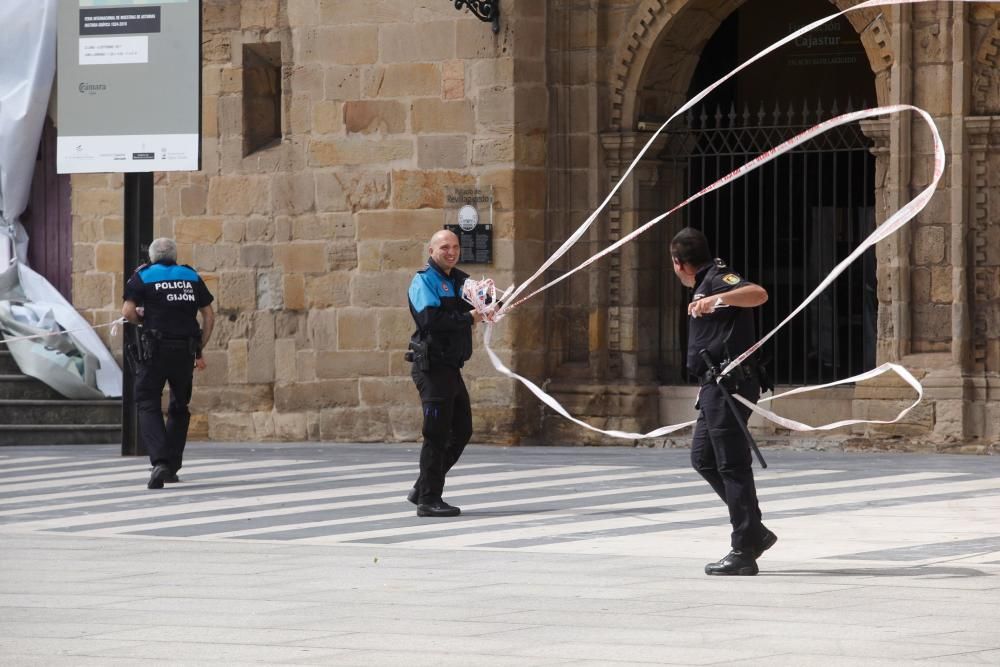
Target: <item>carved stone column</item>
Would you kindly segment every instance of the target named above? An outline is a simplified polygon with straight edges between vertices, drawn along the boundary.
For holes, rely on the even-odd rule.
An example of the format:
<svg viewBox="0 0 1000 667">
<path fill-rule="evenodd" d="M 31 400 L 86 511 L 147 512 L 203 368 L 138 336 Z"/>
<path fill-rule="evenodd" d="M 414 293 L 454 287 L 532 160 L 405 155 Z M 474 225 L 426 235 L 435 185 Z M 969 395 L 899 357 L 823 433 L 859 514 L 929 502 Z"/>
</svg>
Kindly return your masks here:
<svg viewBox="0 0 1000 667">
<path fill-rule="evenodd" d="M 656 327 L 656 304 L 649 302 L 650 292 L 655 290 L 659 259 L 656 250 L 656 231 L 655 227 L 607 257 L 608 275 L 607 337 L 609 357 L 609 375 L 632 381 L 649 382 L 655 379 L 655 340 L 649 340 L 648 332 Z M 608 215 L 608 244 L 613 243 L 661 213 L 665 205 L 662 194 L 657 192 L 660 163 L 658 157 L 668 139 L 661 134 L 654 141 L 611 202 Z M 601 139 L 609 175 L 609 189 L 618 182 L 652 135 L 632 132 L 603 134 Z"/>
</svg>

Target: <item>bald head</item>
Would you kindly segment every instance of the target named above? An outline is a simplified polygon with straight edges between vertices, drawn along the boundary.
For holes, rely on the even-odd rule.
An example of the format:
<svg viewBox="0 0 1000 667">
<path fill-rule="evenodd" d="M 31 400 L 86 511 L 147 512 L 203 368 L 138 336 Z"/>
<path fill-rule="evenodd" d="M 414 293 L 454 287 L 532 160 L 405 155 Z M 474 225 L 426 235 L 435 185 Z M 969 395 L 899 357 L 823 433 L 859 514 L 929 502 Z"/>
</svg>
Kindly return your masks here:
<svg viewBox="0 0 1000 667">
<path fill-rule="evenodd" d="M 428 252 L 431 260 L 442 270 L 448 275 L 459 260 L 461 252 L 460 242 L 456 234 L 448 230 L 440 230 L 431 237 L 428 247 Z"/>
</svg>

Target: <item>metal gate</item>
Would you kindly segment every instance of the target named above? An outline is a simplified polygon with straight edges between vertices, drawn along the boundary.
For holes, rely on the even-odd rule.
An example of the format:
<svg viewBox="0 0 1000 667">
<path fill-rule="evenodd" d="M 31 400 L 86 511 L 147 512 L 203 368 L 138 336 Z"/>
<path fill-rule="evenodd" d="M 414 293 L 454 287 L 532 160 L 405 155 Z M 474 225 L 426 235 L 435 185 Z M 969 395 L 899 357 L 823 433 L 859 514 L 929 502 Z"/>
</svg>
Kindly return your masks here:
<svg viewBox="0 0 1000 667">
<path fill-rule="evenodd" d="M 858 123 L 833 129 L 767 164 L 742 179 L 695 202 L 684 210 L 683 224 L 704 230 L 715 252 L 748 279 L 767 288 L 770 299 L 757 313 L 758 337 L 777 326 L 874 228 L 874 157 Z M 874 249 L 868 251 L 758 353 L 777 383 L 797 385 L 818 383 L 846 377 L 874 366 L 877 308 Z M 827 118 L 851 110 L 849 101 L 846 110 L 802 103 L 768 112 L 750 109 L 691 113 L 685 130 L 671 133 L 662 156 L 674 178 L 683 178 L 683 192 L 694 193 L 776 145 Z M 660 349 L 660 379 L 667 384 L 687 383 L 683 352 L 686 346 L 686 291 L 677 288 L 668 256 L 663 260 L 661 288 Z"/>
</svg>

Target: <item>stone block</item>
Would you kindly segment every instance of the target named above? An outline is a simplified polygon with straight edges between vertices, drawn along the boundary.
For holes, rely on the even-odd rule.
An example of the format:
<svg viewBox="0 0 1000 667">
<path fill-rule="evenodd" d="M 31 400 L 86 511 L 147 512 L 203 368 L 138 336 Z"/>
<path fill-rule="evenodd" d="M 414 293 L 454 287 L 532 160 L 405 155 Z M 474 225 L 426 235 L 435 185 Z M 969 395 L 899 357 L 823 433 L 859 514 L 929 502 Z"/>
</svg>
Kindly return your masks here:
<svg viewBox="0 0 1000 667">
<path fill-rule="evenodd" d="M 246 412 L 270 410 L 273 405 L 273 396 L 271 384 L 252 385 L 248 384 L 224 384 L 215 386 L 200 386 L 193 394 L 192 409 L 198 412 Z"/>
<path fill-rule="evenodd" d="M 256 283 L 254 271 L 224 271 L 219 273 L 219 287 L 217 307 L 220 311 L 248 311 L 256 308 Z"/>
<path fill-rule="evenodd" d="M 288 0 L 287 10 L 288 14 L 288 21 L 291 27 L 295 28 L 316 26 L 319 20 L 319 13 L 317 0 Z"/>
<path fill-rule="evenodd" d="M 464 135 L 448 135 L 444 136 L 432 136 L 418 137 L 417 149 L 418 167 L 422 169 L 458 169 L 465 168 L 469 165 L 468 150 L 468 137 Z"/>
<path fill-rule="evenodd" d="M 215 176 L 210 179 L 209 186 L 208 209 L 211 214 L 249 215 L 254 213 L 265 214 L 270 213 L 270 180 L 262 176 L 250 176 L 236 175 L 234 176 Z"/>
<path fill-rule="evenodd" d="M 403 104 L 397 101 L 379 100 L 357 100 L 345 102 L 343 106 L 344 119 L 344 125 L 348 133 L 357 133 L 370 134 L 378 132 L 385 134 L 395 134 L 405 132 L 407 111 Z"/>
<path fill-rule="evenodd" d="M 314 103 L 312 107 L 312 130 L 317 134 L 338 134 L 342 132 L 344 128 L 343 119 L 343 103 L 336 101 L 330 101 L 322 100 Z"/>
<path fill-rule="evenodd" d="M 399 307 L 407 304 L 407 291 L 412 280 L 412 271 L 384 271 L 376 274 L 353 274 L 351 282 L 351 303 L 356 306 L 377 307 Z M 371 331 L 369 331 L 369 347 L 371 344 Z"/>
<path fill-rule="evenodd" d="M 914 251 L 914 264 L 922 266 L 938 264 L 944 261 L 946 254 L 946 239 L 945 228 L 938 226 L 922 226 L 915 229 L 913 235 Z"/>
<path fill-rule="evenodd" d="M 462 100 L 465 96 L 465 79 L 445 79 L 443 82 L 442 98 L 446 100 Z"/>
<path fill-rule="evenodd" d="M 316 51 L 321 62 L 345 65 L 372 64 L 379 60 L 379 27 L 374 25 L 346 25 L 348 26 L 324 27 L 316 30 Z"/>
<path fill-rule="evenodd" d="M 310 242 L 295 242 L 275 245 L 274 250 L 275 264 L 280 267 L 286 272 L 314 273 L 325 272 L 327 267 L 325 244 L 318 242 Z"/>
<path fill-rule="evenodd" d="M 331 271 L 349 271 L 358 267 L 358 259 L 357 244 L 352 241 L 336 241 L 327 244 L 327 265 Z"/>
<path fill-rule="evenodd" d="M 514 174 L 515 186 L 515 210 L 531 209 L 542 210 L 546 208 L 547 181 L 545 170 L 519 169 Z"/>
<path fill-rule="evenodd" d="M 197 217 L 177 220 L 174 225 L 174 240 L 179 244 L 213 244 L 219 242 L 223 233 L 223 222 L 222 218 L 206 217 Z"/>
<path fill-rule="evenodd" d="M 282 280 L 283 300 L 284 308 L 292 310 L 301 310 L 305 309 L 305 283 L 303 275 L 299 273 L 286 273 Z"/>
<path fill-rule="evenodd" d="M 254 429 L 252 420 L 247 418 L 246 414 L 241 412 L 232 413 L 212 413 L 208 415 L 208 425 L 209 439 L 216 441 L 229 442 L 244 442 L 253 441 L 256 435 Z"/>
<path fill-rule="evenodd" d="M 98 243 L 94 248 L 95 269 L 100 272 L 113 273 L 122 273 L 123 269 L 124 251 L 123 244 L 117 243 Z"/>
<path fill-rule="evenodd" d="M 247 382 L 248 360 L 248 341 L 245 339 L 229 340 L 227 351 L 227 359 L 228 379 L 231 384 L 241 384 Z"/>
<path fill-rule="evenodd" d="M 445 220 L 444 212 L 440 210 L 390 210 L 386 211 L 362 211 L 357 214 L 357 237 L 359 241 L 372 240 L 410 240 L 425 248 L 427 242 L 434 233 L 442 228 Z"/>
<path fill-rule="evenodd" d="M 276 234 L 276 219 L 272 218 L 263 218 L 255 217 L 245 221 L 245 240 L 248 242 L 266 242 L 278 240 L 283 240 Z"/>
<path fill-rule="evenodd" d="M 310 382 L 276 383 L 274 387 L 274 399 L 275 409 L 280 412 L 292 412 L 306 410 L 319 410 L 336 406 L 357 406 L 359 402 L 358 379 L 338 379 L 336 380 L 319 380 Z"/>
<path fill-rule="evenodd" d="M 281 174 L 274 176 L 272 182 L 272 209 L 275 213 L 297 215 L 313 210 L 315 201 L 315 184 L 313 174 L 307 171 L 303 173 Z"/>
<path fill-rule="evenodd" d="M 451 20 L 404 24 L 386 25 L 379 30 L 379 61 L 383 63 L 406 62 L 430 62 L 454 59 L 456 55 L 456 21 Z"/>
<path fill-rule="evenodd" d="M 347 306 L 350 302 L 350 273 L 343 271 L 335 271 L 305 277 L 305 291 L 306 307 L 311 309 Z"/>
<path fill-rule="evenodd" d="M 416 393 L 412 379 L 403 377 L 379 377 L 377 378 L 364 378 L 360 380 L 360 387 L 361 405 L 369 406 L 399 405 L 403 397 L 411 397 L 416 398 Z"/>
<path fill-rule="evenodd" d="M 515 153 L 515 142 L 508 137 L 502 138 L 477 138 L 473 139 L 472 156 L 472 164 L 478 166 L 513 162 Z M 420 152 L 418 143 L 418 158 Z"/>
<path fill-rule="evenodd" d="M 389 176 L 386 172 L 371 170 L 350 170 L 315 172 L 317 197 L 317 206 L 319 210 L 336 212 L 381 209 L 387 207 L 389 202 Z"/>
<path fill-rule="evenodd" d="M 403 406 L 397 404 L 388 406 L 391 431 L 393 440 L 399 442 L 420 442 L 422 438 L 422 412 L 419 405 Z M 415 395 L 415 390 L 411 390 Z"/>
<path fill-rule="evenodd" d="M 410 24 L 413 19 L 413 5 L 409 3 L 402 3 L 397 0 L 368 0 L 363 2 L 356 0 L 319 0 L 321 22 L 325 25 L 333 25 L 383 23 L 397 23 Z"/>
<path fill-rule="evenodd" d="M 308 433 L 308 422 L 307 413 L 303 412 L 284 413 L 276 412 L 273 415 L 274 431 L 274 435 L 277 440 L 285 442 L 290 442 L 305 441 L 309 438 Z"/>
<path fill-rule="evenodd" d="M 936 266 L 931 268 L 930 273 L 931 279 L 930 296 L 930 300 L 935 303 L 945 303 L 949 304 L 953 302 L 952 291 L 952 271 L 951 267 L 942 267 Z"/>
<path fill-rule="evenodd" d="M 386 308 L 378 310 L 375 346 L 380 350 L 406 350 L 411 335 L 416 327 L 408 308 L 401 307 L 399 308 Z"/>
<path fill-rule="evenodd" d="M 401 170 L 392 172 L 392 206 L 398 209 L 412 209 L 427 208 L 442 209 L 445 205 L 445 188 L 462 187 L 473 187 L 476 183 L 475 176 L 461 172 L 449 171 L 416 171 Z"/>
<path fill-rule="evenodd" d="M 309 165 L 316 167 L 352 165 L 382 164 L 398 160 L 410 159 L 413 155 L 414 148 L 412 139 L 372 139 L 352 137 L 340 139 L 311 141 L 309 147 Z"/>
<path fill-rule="evenodd" d="M 316 380 L 316 357 L 318 352 L 311 350 L 299 350 L 296 354 L 296 367 L 297 379 L 300 381 L 311 381 Z"/>
<path fill-rule="evenodd" d="M 374 67 L 366 70 L 363 80 L 364 97 L 375 98 L 425 97 L 439 97 L 442 92 L 442 79 L 439 65 L 432 63 L 400 63 Z"/>
<path fill-rule="evenodd" d="M 323 76 L 323 97 L 327 100 L 348 100 L 361 98 L 361 72 L 359 67 L 335 66 L 325 68 Z"/>
<path fill-rule="evenodd" d="M 77 190 L 73 189 L 71 198 L 72 211 L 74 215 L 81 216 L 121 215 L 123 211 L 123 192 L 115 190 Z"/>
<path fill-rule="evenodd" d="M 75 243 L 73 247 L 72 262 L 72 270 L 74 274 L 81 274 L 93 270 L 95 266 L 95 245 L 88 243 Z"/>
<path fill-rule="evenodd" d="M 186 216 L 202 215 L 206 212 L 207 198 L 207 193 L 204 185 L 192 185 L 180 189 L 180 201 L 181 213 Z"/>
<path fill-rule="evenodd" d="M 120 295 L 116 295 L 113 289 L 114 283 L 112 275 L 105 273 L 89 273 L 87 274 L 75 274 L 73 280 L 73 300 L 74 306 L 81 309 L 106 307 L 110 304 L 117 302 Z"/>
<path fill-rule="evenodd" d="M 268 245 L 261 245 L 245 244 L 240 246 L 240 265 L 245 267 L 260 268 L 270 267 L 273 263 L 273 257 L 272 246 Z"/>
<path fill-rule="evenodd" d="M 493 58 L 501 55 L 506 49 L 501 46 L 501 42 L 508 42 L 508 38 L 501 40 L 500 35 L 494 35 L 491 30 L 482 30 L 482 24 L 475 17 L 456 21 L 457 34 L 461 37 L 457 42 L 455 53 L 457 58 L 471 60 Z M 545 39 L 543 34 L 541 44 L 544 45 Z M 510 36 L 509 31 L 505 37 Z M 580 12 L 586 14 L 591 12 Z"/>
<path fill-rule="evenodd" d="M 334 408 L 322 410 L 320 416 L 320 438 L 324 441 L 380 442 L 386 442 L 391 434 L 388 424 L 388 411 L 384 408 Z"/>
<path fill-rule="evenodd" d="M 472 133 L 475 128 L 475 113 L 470 100 L 447 101 L 436 98 L 418 98 L 413 101 L 412 108 L 412 129 L 415 134 L 438 133 Z"/>
<path fill-rule="evenodd" d="M 417 270 L 425 264 L 428 255 L 427 248 L 429 237 L 423 242 L 419 239 L 403 241 L 391 241 L 382 243 L 377 249 L 378 259 L 378 269 L 391 270 L 398 269 Z"/>
<path fill-rule="evenodd" d="M 272 412 L 254 412 L 249 415 L 253 423 L 256 441 L 269 441 L 274 439 L 274 420 Z"/>
<path fill-rule="evenodd" d="M 328 351 L 316 353 L 315 376 L 320 379 L 353 378 L 364 376 L 385 376 L 388 370 L 388 355 L 384 352 L 356 351 Z"/>
<path fill-rule="evenodd" d="M 251 362 L 247 371 L 247 379 L 249 383 L 266 383 L 273 382 L 275 378 L 275 340 L 274 317 L 272 313 L 266 312 L 259 312 L 254 314 L 252 331 L 248 343 L 248 357 Z"/>
<path fill-rule="evenodd" d="M 350 307 L 337 310 L 337 325 L 338 345 L 337 350 L 371 350 L 377 319 L 377 312 L 368 307 Z"/>
<path fill-rule="evenodd" d="M 335 350 L 339 348 L 339 333 L 338 328 L 339 310 L 334 308 L 314 309 L 308 312 L 306 326 L 308 346 L 316 350 Z"/>
<path fill-rule="evenodd" d="M 187 435 L 188 441 L 203 441 L 209 439 L 209 423 L 208 414 L 192 413 L 190 418 Z"/>
<path fill-rule="evenodd" d="M 195 397 L 202 387 L 223 387 L 228 384 L 228 371 L 227 367 L 228 355 L 228 350 L 219 349 L 219 343 L 214 335 L 202 353 L 206 366 L 204 370 L 195 373 L 194 387 L 200 388 L 195 392 Z"/>
</svg>

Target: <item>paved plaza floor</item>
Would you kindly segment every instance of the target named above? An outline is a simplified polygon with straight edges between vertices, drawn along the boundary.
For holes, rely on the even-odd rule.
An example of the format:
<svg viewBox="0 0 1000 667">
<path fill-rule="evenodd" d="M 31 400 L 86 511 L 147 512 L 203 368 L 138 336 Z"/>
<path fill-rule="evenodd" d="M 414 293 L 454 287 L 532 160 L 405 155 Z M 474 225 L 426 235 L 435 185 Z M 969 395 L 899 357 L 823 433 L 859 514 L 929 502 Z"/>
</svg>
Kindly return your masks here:
<svg viewBox="0 0 1000 667">
<path fill-rule="evenodd" d="M 991 457 L 823 453 L 765 451 L 771 467 L 756 474 L 766 524 L 780 540 L 761 560 L 758 577 L 706 577 L 702 566 L 728 551 L 729 528 L 724 506 L 689 466 L 685 450 L 621 448 L 470 448 L 449 477 L 445 497 L 464 511 L 455 519 L 419 519 L 405 497 L 416 474 L 417 448 L 403 445 L 265 445 L 196 443 L 189 446 L 181 483 L 147 491 L 148 461 L 121 457 L 109 446 L 0 448 L 0 665 L 263 664 L 370 665 L 789 665 L 1000 664 L 1000 459 Z"/>
</svg>

